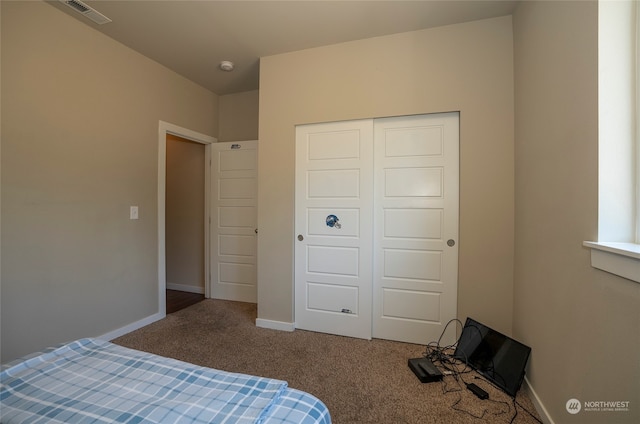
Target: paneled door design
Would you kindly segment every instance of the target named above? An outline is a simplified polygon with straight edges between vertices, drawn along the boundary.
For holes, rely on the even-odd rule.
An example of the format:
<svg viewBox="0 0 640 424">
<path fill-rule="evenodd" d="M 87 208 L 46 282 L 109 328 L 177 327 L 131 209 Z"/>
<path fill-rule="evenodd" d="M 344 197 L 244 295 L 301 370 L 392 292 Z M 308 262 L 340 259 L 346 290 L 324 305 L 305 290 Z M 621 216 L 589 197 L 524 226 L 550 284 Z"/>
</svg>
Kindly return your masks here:
<svg viewBox="0 0 640 424">
<path fill-rule="evenodd" d="M 448 321 L 456 316 L 457 303 L 459 152 L 459 113 L 447 113 L 297 126 L 296 132 L 296 178 L 295 319 L 297 328 L 363 338 L 380 338 L 422 344 L 438 339 Z M 450 344 L 456 339 L 453 325 L 441 341 Z"/>
<path fill-rule="evenodd" d="M 211 298 L 257 303 L 257 275 L 256 271 L 257 227 L 257 141 L 212 143 L 212 156 L 211 189 L 212 193 L 211 242 Z"/>
<path fill-rule="evenodd" d="M 297 328 L 369 339 L 371 338 L 372 224 L 372 157 L 373 146 L 371 142 L 373 128 L 370 120 L 299 126 L 296 130 L 296 137 L 295 296 L 295 323 Z"/>
<path fill-rule="evenodd" d="M 439 114 L 378 119 L 374 123 L 375 162 L 374 169 L 374 246 L 373 337 L 422 344 L 438 340 L 447 322 L 456 317 L 457 303 L 459 158 L 459 125 L 458 113 Z M 442 341 L 446 346 L 456 340 L 455 326 L 450 326 Z"/>
</svg>

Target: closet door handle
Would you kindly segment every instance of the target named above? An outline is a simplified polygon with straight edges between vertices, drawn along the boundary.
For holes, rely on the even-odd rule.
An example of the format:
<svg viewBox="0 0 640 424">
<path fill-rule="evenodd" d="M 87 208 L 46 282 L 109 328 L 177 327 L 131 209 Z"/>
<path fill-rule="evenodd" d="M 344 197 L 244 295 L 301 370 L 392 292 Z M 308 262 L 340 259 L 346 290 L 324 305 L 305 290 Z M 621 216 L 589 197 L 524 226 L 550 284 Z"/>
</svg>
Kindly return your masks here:
<svg viewBox="0 0 640 424">
<path fill-rule="evenodd" d="M 304 239 L 304 238 L 300 233 L 297 237 L 298 241 L 303 241 Z"/>
</svg>

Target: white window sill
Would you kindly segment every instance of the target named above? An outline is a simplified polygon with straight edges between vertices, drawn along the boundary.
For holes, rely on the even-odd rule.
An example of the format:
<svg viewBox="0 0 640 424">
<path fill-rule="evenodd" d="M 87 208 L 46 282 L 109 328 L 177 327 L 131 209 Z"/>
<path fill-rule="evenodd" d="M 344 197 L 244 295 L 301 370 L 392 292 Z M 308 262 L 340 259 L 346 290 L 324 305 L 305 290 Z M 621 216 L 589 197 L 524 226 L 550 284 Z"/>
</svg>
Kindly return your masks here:
<svg viewBox="0 0 640 424">
<path fill-rule="evenodd" d="M 628 243 L 606 242 L 598 242 L 586 241 L 582 244 L 591 249 L 591 266 L 605 271 L 628 279 L 640 283 L 640 244 Z"/>
</svg>

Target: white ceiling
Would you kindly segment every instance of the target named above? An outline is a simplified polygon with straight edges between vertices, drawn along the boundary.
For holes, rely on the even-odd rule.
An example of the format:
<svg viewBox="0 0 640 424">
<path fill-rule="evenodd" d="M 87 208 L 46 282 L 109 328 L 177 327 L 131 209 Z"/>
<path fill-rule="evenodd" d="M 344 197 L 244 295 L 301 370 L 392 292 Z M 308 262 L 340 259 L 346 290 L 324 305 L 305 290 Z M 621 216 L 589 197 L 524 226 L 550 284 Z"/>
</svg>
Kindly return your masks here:
<svg viewBox="0 0 640 424">
<path fill-rule="evenodd" d="M 100 26 L 56 0 L 50 0 L 49 3 L 90 26 L 214 92 L 220 95 L 259 89 L 259 57 L 360 39 L 507 15 L 513 12 L 518 1 L 451 0 L 375 1 L 350 0 L 346 1 L 311 0 L 281 1 L 155 0 L 84 0 L 82 1 L 114 21 Z M 218 65 L 223 59 L 235 62 L 235 70 L 230 73 L 219 70 Z"/>
</svg>

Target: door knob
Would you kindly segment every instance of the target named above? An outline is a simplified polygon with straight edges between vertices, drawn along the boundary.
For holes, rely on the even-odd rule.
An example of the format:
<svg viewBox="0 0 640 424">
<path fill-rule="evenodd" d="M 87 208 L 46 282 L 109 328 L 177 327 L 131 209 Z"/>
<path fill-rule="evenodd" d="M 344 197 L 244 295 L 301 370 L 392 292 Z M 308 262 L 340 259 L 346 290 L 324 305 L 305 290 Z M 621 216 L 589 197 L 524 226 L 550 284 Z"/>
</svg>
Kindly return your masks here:
<svg viewBox="0 0 640 424">
<path fill-rule="evenodd" d="M 455 240 L 451 239 L 450 238 L 447 242 L 447 244 L 449 247 L 453 247 L 455 244 L 456 243 Z"/>
<path fill-rule="evenodd" d="M 304 238 L 300 233 L 297 237 L 297 238 L 299 241 L 303 241 L 304 239 Z"/>
</svg>

